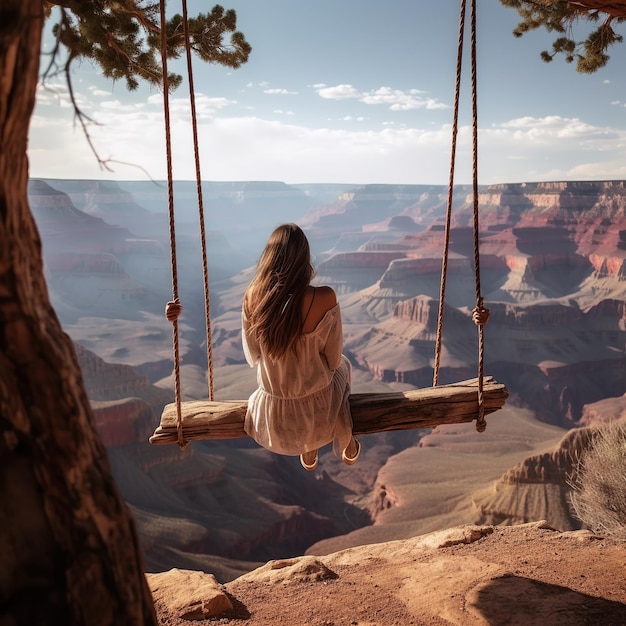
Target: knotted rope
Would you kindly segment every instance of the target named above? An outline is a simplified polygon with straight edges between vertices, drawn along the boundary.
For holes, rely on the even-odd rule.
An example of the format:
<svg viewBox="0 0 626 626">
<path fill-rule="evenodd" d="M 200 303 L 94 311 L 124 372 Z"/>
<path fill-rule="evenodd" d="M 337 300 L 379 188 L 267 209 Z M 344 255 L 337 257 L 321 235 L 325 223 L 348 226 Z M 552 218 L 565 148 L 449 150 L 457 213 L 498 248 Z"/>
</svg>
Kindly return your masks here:
<svg viewBox="0 0 626 626">
<path fill-rule="evenodd" d="M 474 268 L 476 303 L 472 316 L 474 322 L 477 326 L 479 350 L 478 361 L 478 416 L 476 422 L 476 428 L 478 432 L 484 432 L 486 428 L 486 421 L 484 415 L 483 380 L 484 364 L 484 327 L 489 317 L 489 310 L 483 307 L 483 298 L 481 294 L 480 272 L 479 235 L 478 170 L 478 128 L 477 95 L 476 26 L 476 0 L 472 0 L 470 16 L 471 32 L 471 62 L 473 149 L 473 230 L 474 252 Z"/>
<path fill-rule="evenodd" d="M 173 336 L 173 346 L 175 390 L 177 417 L 177 428 L 178 444 L 181 449 L 185 448 L 188 442 L 184 440 L 182 425 L 180 390 L 181 383 L 180 378 L 180 372 L 178 314 L 181 308 L 179 299 L 176 246 L 173 185 L 172 160 L 171 127 L 169 100 L 169 82 L 167 64 L 167 36 L 166 27 L 165 0 L 160 0 L 160 33 L 163 93 L 167 171 L 168 205 L 172 284 L 172 302 L 168 306 L 174 304 L 170 308 L 170 314 L 166 314 L 168 320 L 172 322 Z"/>
<path fill-rule="evenodd" d="M 451 154 L 446 214 L 441 274 L 439 305 L 435 351 L 433 386 L 438 386 L 441 355 L 445 298 L 447 278 L 452 205 L 458 128 L 459 104 L 463 54 L 466 1 L 461 0 L 460 10 L 456 74 L 452 133 Z"/>
<path fill-rule="evenodd" d="M 173 351 L 175 382 L 175 395 L 177 418 L 177 436 L 179 448 L 184 449 L 188 443 L 184 437 L 181 406 L 180 357 L 178 318 L 182 310 L 178 294 L 178 286 L 172 165 L 172 152 L 169 98 L 169 85 L 167 65 L 167 40 L 165 6 L 167 1 L 160 0 L 162 81 L 163 79 L 165 131 L 168 185 L 168 205 L 172 278 L 172 300 L 166 304 L 165 316 L 173 325 Z M 209 400 L 214 400 L 214 373 L 211 328 L 209 279 L 204 208 L 202 186 L 195 93 L 187 6 L 186 0 L 182 0 L 183 24 L 189 88 L 189 93 L 192 127 L 201 242 L 205 307 L 208 376 L 208 390 Z"/>
<path fill-rule="evenodd" d="M 214 400 L 214 376 L 210 305 L 209 277 L 206 238 L 202 185 L 197 122 L 196 106 L 189 29 L 188 23 L 187 0 L 182 0 L 183 18 L 186 56 L 189 84 L 189 93 L 191 112 L 196 179 L 202 254 L 204 294 L 205 302 L 205 312 L 208 376 L 208 390 L 209 400 Z"/>
<path fill-rule="evenodd" d="M 476 0 L 472 0 L 470 20 L 471 40 L 471 82 L 472 104 L 472 128 L 473 154 L 472 158 L 474 261 L 474 271 L 476 295 L 476 305 L 472 312 L 472 318 L 478 329 L 479 354 L 478 359 L 478 414 L 475 428 L 482 433 L 486 427 L 484 415 L 483 382 L 484 360 L 484 325 L 488 322 L 489 310 L 483 307 L 480 284 L 479 244 L 478 195 L 478 135 L 476 49 Z M 454 102 L 451 155 L 447 203 L 440 288 L 439 308 L 437 324 L 433 386 L 438 386 L 441 357 L 445 295 L 447 279 L 449 248 L 456 154 L 460 92 L 466 11 L 466 0 L 461 0 L 460 10 L 457 61 Z"/>
</svg>

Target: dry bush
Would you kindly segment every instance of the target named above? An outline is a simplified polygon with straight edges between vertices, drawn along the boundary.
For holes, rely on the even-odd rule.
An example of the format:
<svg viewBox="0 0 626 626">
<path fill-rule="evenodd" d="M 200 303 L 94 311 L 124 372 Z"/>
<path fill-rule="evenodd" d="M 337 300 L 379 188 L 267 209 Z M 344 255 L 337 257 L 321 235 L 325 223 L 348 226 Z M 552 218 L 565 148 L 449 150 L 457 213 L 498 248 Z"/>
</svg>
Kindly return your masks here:
<svg viewBox="0 0 626 626">
<path fill-rule="evenodd" d="M 589 447 L 582 453 L 574 473 L 568 482 L 572 489 L 570 496 L 572 508 L 575 516 L 594 532 L 609 534 L 621 539 L 626 539 L 626 421 L 609 423 L 599 427 L 592 437 Z"/>
</svg>

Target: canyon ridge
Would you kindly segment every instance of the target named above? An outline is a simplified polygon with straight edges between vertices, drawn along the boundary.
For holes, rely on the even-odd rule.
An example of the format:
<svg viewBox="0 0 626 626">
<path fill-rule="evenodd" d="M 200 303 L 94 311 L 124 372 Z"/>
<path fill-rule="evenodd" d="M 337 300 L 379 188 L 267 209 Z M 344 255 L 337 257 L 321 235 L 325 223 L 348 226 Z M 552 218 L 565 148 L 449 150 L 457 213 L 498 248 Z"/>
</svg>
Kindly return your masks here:
<svg viewBox="0 0 626 626">
<path fill-rule="evenodd" d="M 487 432 L 477 434 L 472 425 L 385 433 L 363 437 L 363 454 L 356 466 L 347 469 L 324 449 L 316 474 L 301 471 L 297 458 L 273 456 L 248 439 L 193 443 L 184 449 L 147 443 L 165 404 L 173 401 L 171 330 L 162 313 L 171 293 L 166 186 L 144 182 L 30 180 L 28 197 L 42 237 L 46 278 L 52 302 L 64 328 L 75 343 L 85 384 L 117 483 L 136 520 L 148 573 L 178 568 L 212 573 L 225 584 L 273 559 L 332 554 L 348 548 L 400 540 L 464 524 L 518 525 L 542 520 L 561 533 L 581 529 L 568 504 L 568 480 L 594 426 L 626 416 L 626 182 L 618 181 L 501 184 L 480 188 L 480 289 L 491 318 L 485 330 L 485 371 L 507 386 L 510 395 L 505 408 L 488 417 Z M 246 398 L 256 386 L 254 372 L 244 362 L 240 333 L 240 301 L 267 236 L 280 222 L 295 221 L 305 229 L 314 253 L 318 282 L 331 285 L 338 293 L 344 324 L 344 351 L 353 365 L 353 392 L 394 391 L 432 385 L 447 188 L 434 185 L 289 185 L 269 182 L 213 183 L 204 183 L 207 218 L 213 354 L 217 400 Z M 477 332 L 470 315 L 475 303 L 471 188 L 454 188 L 440 383 L 474 378 L 477 368 Z M 176 182 L 179 291 L 185 311 L 180 323 L 183 400 L 207 397 L 207 354 L 203 284 L 193 183 Z"/>
</svg>

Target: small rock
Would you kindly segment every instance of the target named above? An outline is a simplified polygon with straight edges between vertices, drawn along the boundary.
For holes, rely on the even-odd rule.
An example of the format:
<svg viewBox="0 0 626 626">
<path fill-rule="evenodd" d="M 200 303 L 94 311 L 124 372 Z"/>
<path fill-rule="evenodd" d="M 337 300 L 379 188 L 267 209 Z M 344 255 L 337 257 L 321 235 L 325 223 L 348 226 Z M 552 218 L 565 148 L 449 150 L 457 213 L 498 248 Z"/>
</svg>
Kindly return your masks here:
<svg viewBox="0 0 626 626">
<path fill-rule="evenodd" d="M 216 617 L 234 608 L 223 587 L 212 574 L 174 568 L 166 572 L 146 575 L 147 580 L 155 601 L 158 600 L 174 614 L 180 618 L 188 620 L 198 620 Z"/>
<path fill-rule="evenodd" d="M 263 566 L 251 572 L 240 577 L 238 581 L 251 581 L 275 583 L 312 582 L 316 582 L 338 578 L 337 574 L 329 569 L 323 562 L 313 556 L 306 556 L 289 559 L 275 560 L 270 561 Z"/>
<path fill-rule="evenodd" d="M 464 525 L 459 527 L 443 530 L 426 535 L 418 542 L 424 547 L 436 549 L 448 547 L 460 544 L 470 544 L 493 532 L 493 526 Z"/>
</svg>

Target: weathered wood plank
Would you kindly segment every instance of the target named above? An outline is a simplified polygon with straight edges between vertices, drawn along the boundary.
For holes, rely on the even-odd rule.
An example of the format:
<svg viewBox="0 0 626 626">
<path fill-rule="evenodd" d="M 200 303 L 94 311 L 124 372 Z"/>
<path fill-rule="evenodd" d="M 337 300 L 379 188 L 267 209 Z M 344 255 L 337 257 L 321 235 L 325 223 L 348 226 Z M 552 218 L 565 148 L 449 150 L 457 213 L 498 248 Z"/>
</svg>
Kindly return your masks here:
<svg viewBox="0 0 626 626">
<path fill-rule="evenodd" d="M 352 394 L 350 400 L 354 433 L 358 435 L 393 430 L 402 430 L 420 428 L 429 428 L 444 424 L 471 422 L 477 417 L 478 407 L 477 393 L 478 378 L 452 384 L 401 392 Z M 185 440 L 229 439 L 247 436 L 243 428 L 248 400 L 220 401 L 199 400 L 183 402 L 181 406 L 183 431 Z M 150 439 L 151 444 L 177 443 L 177 413 L 175 404 L 168 404 L 164 409 L 160 425 Z M 485 416 L 503 407 L 509 392 L 504 385 L 496 382 L 492 377 L 483 377 L 483 393 Z"/>
</svg>

